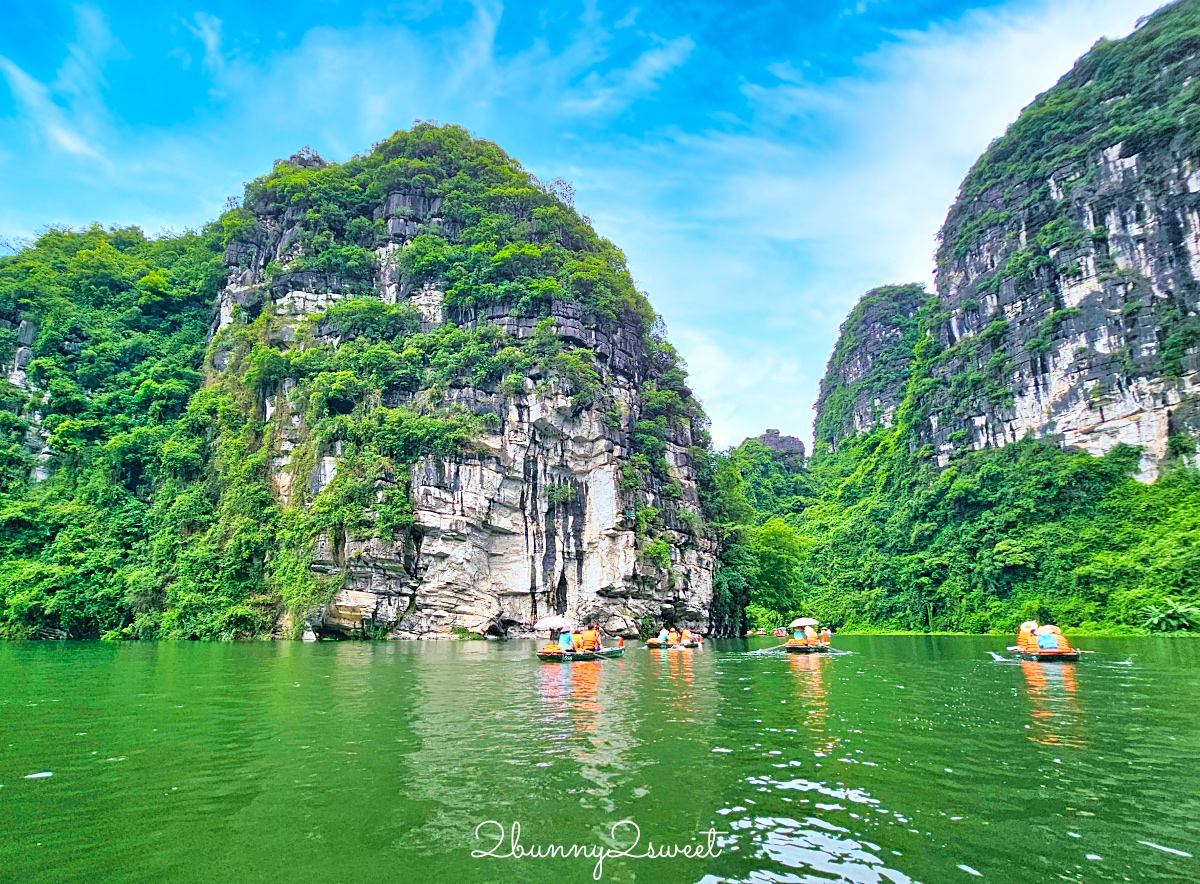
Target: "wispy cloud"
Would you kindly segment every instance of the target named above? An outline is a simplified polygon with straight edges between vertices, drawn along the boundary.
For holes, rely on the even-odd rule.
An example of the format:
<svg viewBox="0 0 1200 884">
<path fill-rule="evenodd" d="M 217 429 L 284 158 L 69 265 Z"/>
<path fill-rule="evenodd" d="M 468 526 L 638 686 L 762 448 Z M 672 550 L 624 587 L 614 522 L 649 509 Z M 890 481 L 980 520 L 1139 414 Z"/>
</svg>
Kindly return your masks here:
<svg viewBox="0 0 1200 884">
<path fill-rule="evenodd" d="M 186 27 L 201 43 L 204 49 L 203 65 L 216 81 L 223 82 L 227 72 L 227 62 L 222 45 L 222 21 L 217 17 L 201 11 L 195 13 L 191 21 L 186 23 Z"/>
<path fill-rule="evenodd" d="M 0 55 L 0 71 L 26 123 L 37 138 L 46 146 L 74 157 L 104 160 L 97 136 L 107 117 L 102 91 L 105 84 L 102 72 L 105 63 L 121 51 L 121 45 L 112 34 L 102 13 L 94 7 L 78 5 L 75 9 L 76 39 L 67 46 L 66 57 L 52 81 L 44 83 L 33 77 L 7 57 Z"/>
<path fill-rule="evenodd" d="M 80 156 L 99 157 L 98 153 L 83 135 L 72 125 L 63 109 L 55 103 L 48 87 L 31 77 L 7 58 L 0 56 L 0 70 L 23 114 L 35 131 L 51 145 L 69 154 Z"/>
<path fill-rule="evenodd" d="M 644 52 L 628 67 L 602 75 L 592 72 L 583 81 L 582 85 L 560 103 L 562 110 L 571 113 L 592 113 L 603 110 L 621 110 L 635 100 L 654 92 L 663 78 L 686 63 L 696 45 L 690 37 L 684 36 L 662 42 L 657 46 Z"/>
</svg>

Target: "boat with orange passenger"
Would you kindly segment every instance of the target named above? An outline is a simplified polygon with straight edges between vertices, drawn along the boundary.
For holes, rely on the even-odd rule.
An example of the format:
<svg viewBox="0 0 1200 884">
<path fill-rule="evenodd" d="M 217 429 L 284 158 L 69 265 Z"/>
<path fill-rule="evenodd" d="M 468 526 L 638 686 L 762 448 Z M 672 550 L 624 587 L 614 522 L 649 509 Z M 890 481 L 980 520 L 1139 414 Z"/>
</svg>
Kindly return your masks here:
<svg viewBox="0 0 1200 884">
<path fill-rule="evenodd" d="M 1077 662 L 1081 652 L 1074 648 L 1056 625 L 1040 625 L 1033 620 L 1022 623 L 1019 629 L 1016 646 L 1010 647 L 1009 650 L 1016 651 L 1022 659 L 1036 661 Z"/>
<path fill-rule="evenodd" d="M 624 638 L 619 639 L 618 646 L 604 648 L 602 634 L 598 626 L 594 622 L 580 633 L 575 633 L 572 624 L 562 615 L 552 615 L 541 619 L 534 626 L 534 631 L 549 631 L 552 636 L 557 635 L 557 640 L 542 646 L 537 652 L 538 659 L 545 662 L 557 662 L 564 663 L 622 657 L 624 653 Z"/>
<path fill-rule="evenodd" d="M 647 639 L 647 647 L 651 649 L 666 649 L 671 650 L 702 648 L 703 638 L 686 627 L 678 631 L 672 628 L 663 627 L 657 636 Z"/>
<path fill-rule="evenodd" d="M 790 626 L 794 631 L 793 638 L 789 639 L 783 646 L 786 652 L 794 654 L 827 653 L 831 651 L 831 634 L 828 628 L 822 629 L 820 633 L 815 630 L 820 621 L 810 617 L 802 617 L 793 620 Z"/>
<path fill-rule="evenodd" d="M 605 659 L 622 658 L 625 650 L 622 639 L 618 646 L 610 647 L 604 647 L 594 650 L 567 650 L 553 644 L 544 645 L 537 653 L 538 659 L 544 662 L 553 662 L 566 663 Z"/>
</svg>

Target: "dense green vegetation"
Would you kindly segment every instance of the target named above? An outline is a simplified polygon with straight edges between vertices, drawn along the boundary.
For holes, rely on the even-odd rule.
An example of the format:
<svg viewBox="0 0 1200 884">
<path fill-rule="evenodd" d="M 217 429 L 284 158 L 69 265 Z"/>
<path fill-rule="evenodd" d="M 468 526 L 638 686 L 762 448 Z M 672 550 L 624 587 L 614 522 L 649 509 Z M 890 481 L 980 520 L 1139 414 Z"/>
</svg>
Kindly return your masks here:
<svg viewBox="0 0 1200 884">
<path fill-rule="evenodd" d="M 1091 630 L 1200 628 L 1200 472 L 1177 466 L 1151 486 L 1129 479 L 1139 460 L 1135 449 L 1117 448 L 1101 459 L 1031 440 L 1001 448 L 965 453 L 943 471 L 910 454 L 904 426 L 861 435 L 813 458 L 808 469 L 791 478 L 797 493 L 778 494 L 767 487 L 753 461 L 762 455 L 750 441 L 730 453 L 727 462 L 743 476 L 741 495 L 767 501 L 744 528 L 739 572 L 747 583 L 751 620 L 766 627 L 802 612 L 843 628 L 1007 632 L 1028 618 Z"/>
<path fill-rule="evenodd" d="M 512 395 L 530 386 L 555 389 L 629 431 L 632 454 L 620 478 L 624 492 L 654 491 L 658 503 L 630 511 L 643 563 L 671 567 L 666 525 L 721 541 L 711 617 L 716 633 L 733 634 L 807 613 L 841 629 L 1008 631 L 1030 616 L 1081 629 L 1200 630 L 1200 483 L 1194 438 L 1178 431 L 1154 485 L 1133 481 L 1140 452 L 1120 446 L 1100 459 L 1031 439 L 999 449 L 970 450 L 964 429 L 949 436 L 958 449 L 943 469 L 916 432 L 935 403 L 948 414 L 1013 402 L 1007 383 L 1015 360 L 1040 358 L 1079 311 L 1056 302 L 1020 349 L 1005 318 L 983 315 L 980 303 L 1011 282 L 1031 297 L 1046 296 L 1054 279 L 1080 274 L 1075 253 L 1092 243 L 1100 273 L 1119 278 L 1101 228 L 1086 231 L 1066 210 L 1096 175 L 1095 153 L 1119 143 L 1145 161 L 1200 153 L 1199 0 L 1180 0 L 1123 41 L 1099 43 L 1054 89 L 1039 97 L 973 167 L 942 232 L 939 267 L 964 260 L 987 230 L 1008 239 L 960 310 L 973 332 L 941 345 L 946 305 L 914 285 L 871 291 L 847 320 L 822 388 L 814 457 L 804 466 L 751 439 L 726 454 L 714 454 L 684 371 L 616 249 L 552 187 L 543 187 L 500 149 L 457 128 L 420 124 L 339 165 L 304 152 L 248 185 L 242 202 L 199 232 L 148 240 L 138 229 L 52 230 L 0 264 L 0 364 L 24 366 L 25 382 L 0 381 L 0 637 L 232 638 L 268 635 L 328 598 L 336 587 L 312 567 L 317 538 L 327 538 L 336 559 L 347 536 L 412 543 L 407 470 L 419 456 L 465 457 L 496 415 L 456 404 L 461 388 Z M 587 328 L 634 329 L 649 361 L 635 419 L 607 395 L 603 370 L 590 350 L 559 338 L 549 314 L 554 303 L 576 304 Z M 1163 332 L 1157 365 L 1129 363 L 1126 371 L 1181 376 L 1200 325 L 1174 293 L 1152 308 Z M 404 290 L 439 289 L 452 322 L 430 329 L 413 307 L 379 300 L 381 247 L 394 248 Z M 671 509 L 681 492 L 667 467 L 668 439 L 690 425 L 706 523 Z M 303 323 L 277 314 L 268 297 L 294 290 L 338 293 L 336 305 Z M 231 324 L 212 337 L 214 297 L 232 272 L 263 280 L 240 294 Z M 540 325 L 526 338 L 468 320 L 482 308 Z M 855 434 L 855 414 L 895 406 L 891 426 Z M 308 477 L 335 454 L 337 473 L 314 485 Z M 896 334 L 869 341 L 862 336 L 882 324 Z M 556 503 L 570 503 L 573 488 L 549 490 Z M 865 374 L 851 363 L 868 351 Z"/>
<path fill-rule="evenodd" d="M 21 328 L 36 331 L 24 386 L 0 379 L 0 637 L 231 638 L 264 635 L 329 597 L 335 588 L 310 567 L 316 538 L 375 535 L 406 543 L 411 523 L 406 468 L 421 455 L 461 457 L 495 415 L 470 413 L 453 404 L 457 386 L 513 394 L 528 384 L 554 387 L 581 407 L 607 405 L 592 351 L 565 343 L 544 319 L 529 338 L 511 338 L 495 325 L 460 328 L 451 323 L 425 331 L 413 306 L 384 304 L 376 295 L 377 252 L 388 236 L 382 208 L 392 193 L 404 192 L 410 204 L 393 213 L 419 227 L 397 256 L 407 286 L 438 285 L 452 308 L 502 303 L 513 315 L 544 317 L 552 301 L 578 302 L 588 324 L 616 321 L 641 332 L 653 369 L 633 436 L 636 453 L 624 479 L 630 489 L 652 485 L 669 499 L 672 490 L 663 455 L 671 423 L 703 421 L 674 351 L 660 336 L 652 309 L 634 286 L 619 250 L 595 234 L 588 222 L 496 147 L 456 128 L 419 124 L 341 165 L 304 153 L 247 186 L 244 201 L 200 232 L 149 240 L 136 229 L 52 230 L 0 264 L 0 361 L 12 367 Z M 209 341 L 215 298 L 230 271 L 265 269 L 265 287 L 339 292 L 342 299 L 320 316 L 296 326 L 266 309 L 264 291 L 234 310 L 233 323 Z M 658 510 L 636 513 L 645 555 L 661 558 Z M 307 481 L 318 459 L 337 452 L 337 474 L 316 494 Z M 275 487 L 271 461 L 286 440 L 291 487 Z M 288 218 L 292 237 L 277 261 L 268 230 Z M 269 401 L 282 414 L 285 399 L 297 426 L 268 414 Z M 441 223 L 427 220 L 436 203 Z"/>
<path fill-rule="evenodd" d="M 375 248 L 387 241 L 387 225 L 378 212 L 392 193 L 403 192 L 409 199 L 390 214 L 418 224 L 418 234 L 403 247 L 398 260 L 410 284 L 436 283 L 446 292 L 448 306 L 469 307 L 501 302 L 521 315 L 535 315 L 555 300 L 581 303 L 593 316 L 612 318 L 633 313 L 649 331 L 656 318 L 644 296 L 636 290 L 619 249 L 597 235 L 586 218 L 538 183 L 495 144 L 474 139 L 460 127 L 419 124 L 376 145 L 371 152 L 339 164 L 326 164 L 314 157 L 300 157 L 300 163 L 279 163 L 272 172 L 247 186 L 243 207 L 222 219 L 225 227 L 243 240 L 242 261 L 254 258 L 258 217 L 300 216 L 286 263 L 274 262 L 267 271 L 278 285 L 297 275 L 315 276 L 316 286 L 345 291 L 370 290 L 376 263 Z M 437 205 L 442 224 L 427 223 L 422 210 Z"/>
</svg>

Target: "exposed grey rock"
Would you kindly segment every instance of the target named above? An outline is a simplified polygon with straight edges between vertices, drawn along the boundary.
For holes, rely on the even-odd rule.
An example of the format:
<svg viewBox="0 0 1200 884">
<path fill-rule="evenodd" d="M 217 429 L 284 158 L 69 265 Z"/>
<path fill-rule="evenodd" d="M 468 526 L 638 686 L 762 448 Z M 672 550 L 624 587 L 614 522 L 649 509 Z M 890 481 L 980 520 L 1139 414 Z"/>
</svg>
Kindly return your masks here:
<svg viewBox="0 0 1200 884">
<path fill-rule="evenodd" d="M 761 436 L 757 437 L 758 441 L 773 451 L 783 456 L 783 460 L 789 467 L 798 469 L 804 467 L 805 457 L 805 446 L 803 441 L 797 437 L 786 435 L 782 435 L 778 429 L 768 429 Z"/>
<path fill-rule="evenodd" d="M 18 328 L 17 341 L 19 345 L 30 346 L 36 341 L 39 330 L 39 327 L 34 323 L 27 320 L 22 320 Z"/>
<path fill-rule="evenodd" d="M 549 312 L 566 344 L 593 349 L 607 399 L 581 409 L 552 381 L 526 379 L 526 390 L 511 397 L 469 387 L 447 389 L 444 404 L 492 419 L 474 455 L 448 461 L 425 457 L 393 482 L 409 487 L 416 526 L 393 537 L 321 536 L 313 547 L 312 570 L 340 586 L 328 608 L 307 613 L 301 631 L 388 634 L 397 637 L 450 637 L 456 628 L 497 635 L 528 631 L 539 616 L 558 610 L 578 620 L 596 618 L 612 633 L 635 636 L 642 621 L 684 620 L 699 630 L 706 629 L 716 551 L 714 542 L 695 533 L 702 523 L 689 425 L 672 428 L 665 456 L 679 496 L 665 499 L 659 486 L 636 492 L 621 488 L 621 470 L 631 455 L 631 429 L 640 410 L 638 388 L 660 371 L 646 347 L 639 320 L 589 318 L 576 303 L 553 302 Z M 230 325 L 239 310 L 249 318 L 263 311 L 272 317 L 269 344 L 295 346 L 298 327 L 346 295 L 338 281 L 308 270 L 287 270 L 300 213 L 262 214 L 247 243 L 226 250 L 231 276 L 219 295 L 213 335 Z M 442 288 L 405 279 L 396 261 L 400 247 L 421 229 L 441 229 L 441 199 L 393 192 L 375 214 L 387 219 L 388 241 L 378 247 L 375 292 L 384 302 L 410 301 L 420 313 L 426 330 L 450 321 L 461 327 L 495 324 L 516 338 L 532 336 L 540 318 L 514 315 L 510 303 L 474 309 L 448 308 Z M 283 505 L 297 505 L 296 487 L 317 495 L 335 478 L 341 453 L 336 450 L 296 457 L 306 435 L 285 380 L 278 390 L 267 390 L 261 405 L 270 438 L 270 461 L 275 494 Z M 643 555 L 635 529 L 637 509 L 648 505 L 658 510 L 671 559 L 668 569 Z M 227 367 L 230 352 L 217 341 L 212 365 L 219 372 Z M 418 396 L 393 393 L 385 406 L 413 405 Z M 317 325 L 313 331 L 321 344 L 339 343 Z M 267 280 L 265 268 L 272 260 L 286 269 Z M 611 403 L 624 416 L 620 427 L 612 427 Z"/>
<path fill-rule="evenodd" d="M 1014 193 L 1004 202 L 1011 220 L 985 228 L 965 255 L 949 262 L 939 276 L 939 293 L 949 314 L 938 335 L 946 348 L 985 333 L 994 321 L 1006 322 L 1004 333 L 978 347 L 969 361 L 949 360 L 942 375 L 981 369 L 998 352 L 1009 360 L 1000 381 L 1011 393 L 1011 401 L 933 399 L 924 433 L 944 465 L 957 446 L 1003 445 L 1028 435 L 1049 436 L 1099 455 L 1121 442 L 1144 447 L 1140 479 L 1153 480 L 1159 460 L 1166 455 L 1173 411 L 1200 392 L 1200 350 L 1194 346 L 1184 353 L 1179 376 L 1164 376 L 1161 346 L 1170 333 L 1172 309 L 1194 318 L 1200 310 L 1200 179 L 1190 159 L 1163 147 L 1148 154 L 1129 154 L 1119 142 L 1091 155 L 1076 169 L 1056 173 L 1047 183 L 1058 213 L 1089 234 L 1078 247 L 1051 249 L 1048 263 L 1027 279 L 1005 278 L 993 292 L 987 286 L 1014 253 L 1031 241 L 1045 217 L 1012 205 L 1027 197 Z M 1062 181 L 1080 181 L 1065 191 Z M 965 433 L 965 444 L 951 437 Z"/>
</svg>

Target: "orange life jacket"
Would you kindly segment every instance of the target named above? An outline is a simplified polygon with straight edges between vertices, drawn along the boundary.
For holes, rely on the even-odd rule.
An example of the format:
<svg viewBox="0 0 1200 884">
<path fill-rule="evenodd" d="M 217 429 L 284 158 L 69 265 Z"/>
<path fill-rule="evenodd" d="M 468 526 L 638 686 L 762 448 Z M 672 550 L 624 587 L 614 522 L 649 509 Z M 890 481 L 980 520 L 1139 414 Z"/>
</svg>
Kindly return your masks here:
<svg viewBox="0 0 1200 884">
<path fill-rule="evenodd" d="M 668 633 L 667 643 L 673 645 L 679 643 L 680 639 L 679 633 L 673 630 Z"/>
<path fill-rule="evenodd" d="M 580 645 L 583 650 L 595 650 L 601 647 L 601 638 L 598 630 L 588 629 L 583 633 Z"/>
</svg>

